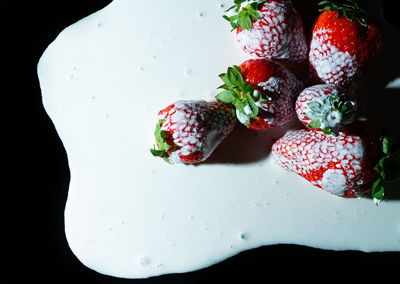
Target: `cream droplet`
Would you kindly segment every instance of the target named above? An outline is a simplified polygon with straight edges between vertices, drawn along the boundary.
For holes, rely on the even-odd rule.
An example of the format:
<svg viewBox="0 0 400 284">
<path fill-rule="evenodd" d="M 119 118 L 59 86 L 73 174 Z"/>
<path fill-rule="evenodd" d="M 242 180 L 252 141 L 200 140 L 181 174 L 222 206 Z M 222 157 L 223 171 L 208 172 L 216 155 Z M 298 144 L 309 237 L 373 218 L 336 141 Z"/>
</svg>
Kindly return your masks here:
<svg viewBox="0 0 400 284">
<path fill-rule="evenodd" d="M 147 266 L 150 262 L 149 258 L 145 257 L 142 257 L 140 260 L 140 264 L 143 266 Z"/>
</svg>

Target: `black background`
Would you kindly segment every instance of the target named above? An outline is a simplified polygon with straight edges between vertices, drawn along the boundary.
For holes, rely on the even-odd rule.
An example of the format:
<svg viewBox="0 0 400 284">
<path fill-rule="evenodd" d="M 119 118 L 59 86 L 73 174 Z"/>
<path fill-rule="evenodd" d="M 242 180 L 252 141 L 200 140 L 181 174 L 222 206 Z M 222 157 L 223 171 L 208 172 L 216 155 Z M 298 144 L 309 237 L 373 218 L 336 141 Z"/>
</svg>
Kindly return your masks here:
<svg viewBox="0 0 400 284">
<path fill-rule="evenodd" d="M 0 36 L 2 49 L 0 65 L 3 72 L 1 83 L 0 141 L 1 145 L 0 167 L 1 209 L 1 229 L 2 243 L 0 283 L 25 283 L 29 281 L 48 281 L 52 283 L 84 281 L 88 283 L 204 283 L 217 280 L 226 282 L 237 281 L 251 283 L 277 281 L 276 276 L 281 280 L 318 279 L 322 281 L 337 279 L 346 279 L 350 276 L 354 279 L 381 279 L 396 274 L 400 263 L 400 253 L 366 253 L 355 251 L 328 251 L 293 245 L 280 245 L 263 247 L 245 252 L 211 267 L 190 273 L 166 275 L 147 279 L 132 280 L 116 278 L 99 274 L 83 266 L 71 252 L 66 241 L 64 230 L 64 207 L 68 192 L 69 174 L 66 153 L 51 121 L 43 109 L 39 84 L 36 69 L 37 63 L 44 50 L 64 28 L 107 5 L 111 1 L 107 0 L 73 1 L 3 1 L 1 3 L 1 32 Z M 388 4 L 392 1 L 384 1 L 386 19 L 394 25 L 400 26 L 396 10 Z M 311 25 L 313 18 L 307 18 L 304 25 Z M 152 7 L 151 0 L 148 8 Z"/>
</svg>

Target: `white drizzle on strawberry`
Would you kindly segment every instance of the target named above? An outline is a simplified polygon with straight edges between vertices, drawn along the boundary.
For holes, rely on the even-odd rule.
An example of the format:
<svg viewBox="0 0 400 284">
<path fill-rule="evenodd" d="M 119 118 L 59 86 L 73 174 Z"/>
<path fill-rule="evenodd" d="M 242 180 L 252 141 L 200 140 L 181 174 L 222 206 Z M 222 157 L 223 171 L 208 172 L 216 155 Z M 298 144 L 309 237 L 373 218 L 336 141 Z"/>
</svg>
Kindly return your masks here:
<svg viewBox="0 0 400 284">
<path fill-rule="evenodd" d="M 260 19 L 253 22 L 253 26 L 251 30 L 242 30 L 237 32 L 236 37 L 239 44 L 245 52 L 256 58 L 273 58 L 281 60 L 287 60 L 300 62 L 306 59 L 308 50 L 304 35 L 302 23 L 299 17 L 293 22 L 291 15 L 298 15 L 290 0 L 285 3 L 278 3 L 275 1 L 265 1 L 259 11 Z"/>
<path fill-rule="evenodd" d="M 309 181 L 314 185 L 322 188 L 337 195 L 342 196 L 348 191 L 353 191 L 356 196 L 360 194 L 356 186 L 365 182 L 363 174 L 361 171 L 365 153 L 364 144 L 359 136 L 347 135 L 341 132 L 338 137 L 327 135 L 319 131 L 301 130 L 290 131 L 276 142 L 273 147 L 272 153 L 276 164 L 307 178 L 315 172 L 322 170 L 324 173 L 322 177 Z M 347 181 L 343 184 L 343 178 Z"/>
<path fill-rule="evenodd" d="M 327 32 L 323 29 L 319 29 L 313 33 L 310 50 L 310 64 L 317 77 L 326 84 L 334 84 L 340 86 L 346 85 L 348 81 L 352 81 L 354 77 L 358 75 L 357 73 L 360 67 L 357 61 L 356 56 L 352 55 L 347 51 L 343 52 L 336 47 L 327 42 Z"/>
<path fill-rule="evenodd" d="M 321 104 L 325 108 L 327 108 L 323 110 L 328 113 L 321 122 L 321 128 L 324 128 L 325 126 L 334 127 L 341 121 L 341 114 L 337 112 L 330 112 L 331 106 L 325 102 L 327 97 L 332 94 L 340 92 L 335 85 L 327 85 L 321 84 L 306 88 L 298 97 L 296 103 L 296 112 L 299 119 L 303 124 L 307 125 L 311 120 L 305 114 L 309 112 L 310 110 L 308 103 L 313 102 L 317 102 Z"/>
<path fill-rule="evenodd" d="M 178 149 L 168 152 L 168 161 L 172 164 L 184 162 L 181 158 L 197 152 L 203 153 L 202 160 L 206 160 L 220 143 L 232 130 L 235 124 L 235 120 L 231 109 L 219 103 L 210 103 L 200 100 L 181 100 L 174 103 L 173 106 L 166 111 L 160 111 L 159 119 L 163 120 L 161 130 L 171 132 L 174 144 L 178 146 Z M 220 109 L 221 106 L 227 109 Z"/>
<path fill-rule="evenodd" d="M 346 188 L 346 178 L 342 170 L 336 169 L 328 169 L 324 174 L 322 179 L 320 183 L 321 187 L 330 192 L 334 194 L 339 196 L 343 196 L 344 193 Z"/>
</svg>

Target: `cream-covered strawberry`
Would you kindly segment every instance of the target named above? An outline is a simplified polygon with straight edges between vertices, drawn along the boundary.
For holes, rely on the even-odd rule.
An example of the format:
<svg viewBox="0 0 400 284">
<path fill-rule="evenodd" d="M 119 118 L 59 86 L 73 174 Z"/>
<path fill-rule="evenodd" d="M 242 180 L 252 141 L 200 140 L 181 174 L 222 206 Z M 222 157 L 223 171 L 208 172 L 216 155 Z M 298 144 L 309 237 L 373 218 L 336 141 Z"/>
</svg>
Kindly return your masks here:
<svg viewBox="0 0 400 284">
<path fill-rule="evenodd" d="M 312 74 L 316 82 L 328 84 L 333 84 L 343 88 L 348 88 L 354 86 L 367 70 L 375 58 L 382 45 L 382 38 L 378 27 L 359 6 L 356 0 L 348 0 L 343 3 L 338 3 L 330 0 L 320 2 L 323 7 L 322 12 L 319 16 L 313 28 L 309 57 Z"/>
<path fill-rule="evenodd" d="M 308 48 L 305 37 L 302 21 L 291 0 L 273 0 L 261 1 L 234 0 L 235 5 L 226 11 L 228 13 L 223 17 L 230 22 L 233 30 L 236 30 L 236 37 L 239 44 L 243 50 L 254 58 L 263 58 L 287 61 L 292 62 L 301 62 L 306 60 L 308 56 Z"/>
<path fill-rule="evenodd" d="M 261 130 L 266 130 L 283 125 L 295 117 L 295 102 L 298 95 L 303 88 L 303 83 L 297 79 L 294 75 L 281 64 L 270 60 L 262 59 L 251 59 L 244 62 L 239 66 L 229 67 L 227 73 L 219 74 L 224 83 L 220 88 L 225 90 L 216 96 L 217 100 L 224 103 L 231 104 L 236 108 L 236 115 L 239 121 L 246 126 L 252 129 Z"/>
<path fill-rule="evenodd" d="M 236 121 L 234 110 L 231 106 L 217 102 L 208 102 L 200 100 L 194 101 L 185 101 L 181 100 L 174 103 L 159 112 L 159 119 L 157 123 L 155 132 L 156 146 L 150 151 L 154 156 L 162 158 L 171 164 L 180 163 L 188 163 L 192 164 L 201 162 L 207 159 L 215 149 L 233 129 Z"/>
<path fill-rule="evenodd" d="M 296 103 L 296 112 L 299 119 L 305 126 L 316 129 L 320 129 L 326 134 L 337 135 L 337 131 L 353 121 L 356 109 L 356 102 L 354 101 L 347 100 L 347 96 L 334 85 L 319 84 L 307 88 L 302 91 L 298 97 Z"/>
<path fill-rule="evenodd" d="M 272 154 L 276 164 L 303 177 L 314 185 L 340 197 L 351 198 L 362 196 L 371 190 L 373 199 L 377 203 L 384 197 L 384 186 L 385 182 L 398 178 L 399 170 L 399 164 L 390 162 L 392 157 L 399 154 L 392 151 L 390 138 L 381 138 L 373 128 L 365 122 L 356 122 L 343 131 L 339 131 L 337 136 L 329 135 L 315 129 L 292 130 L 276 141 L 272 148 Z"/>
</svg>

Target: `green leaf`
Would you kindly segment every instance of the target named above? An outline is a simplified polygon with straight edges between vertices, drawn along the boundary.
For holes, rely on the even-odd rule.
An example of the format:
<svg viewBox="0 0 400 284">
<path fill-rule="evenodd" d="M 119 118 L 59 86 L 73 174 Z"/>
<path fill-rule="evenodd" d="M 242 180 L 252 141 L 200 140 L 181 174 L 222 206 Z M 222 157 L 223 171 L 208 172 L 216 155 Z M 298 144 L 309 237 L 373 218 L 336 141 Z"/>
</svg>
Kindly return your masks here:
<svg viewBox="0 0 400 284">
<path fill-rule="evenodd" d="M 261 92 L 261 94 L 260 98 L 256 101 L 258 103 L 267 102 L 271 102 L 274 100 L 264 92 Z"/>
<path fill-rule="evenodd" d="M 236 5 L 230 7 L 226 10 L 224 11 L 227 12 L 228 12 L 233 9 L 236 8 Z"/>
<path fill-rule="evenodd" d="M 390 153 L 392 144 L 392 139 L 393 138 L 389 137 L 386 136 L 382 138 L 382 149 L 383 153 L 387 156 L 385 157 L 390 157 Z"/>
<path fill-rule="evenodd" d="M 235 70 L 241 74 L 241 70 L 239 66 L 235 65 L 233 65 L 233 67 Z"/>
<path fill-rule="evenodd" d="M 252 118 L 256 118 L 258 114 L 259 110 L 257 103 L 266 100 L 262 97 L 255 99 L 253 96 L 254 91 L 252 85 L 243 80 L 240 67 L 235 64 L 227 69 L 227 73 L 219 74 L 220 78 L 225 82 L 218 88 L 226 90 L 221 92 L 215 98 L 220 102 L 229 104 L 233 104 L 236 110 L 236 115 L 239 121 L 246 126 L 249 127 L 251 117 Z"/>
<path fill-rule="evenodd" d="M 239 24 L 232 22 L 231 21 L 232 30 L 230 31 L 232 31 L 238 28 L 239 26 Z"/>
<path fill-rule="evenodd" d="M 245 109 L 244 109 L 247 115 L 251 118 L 256 118 L 258 114 L 259 109 L 257 105 L 256 105 L 254 100 L 250 94 L 247 94 L 245 97 L 245 102 L 247 102 L 246 106 L 245 104 Z"/>
<path fill-rule="evenodd" d="M 384 194 L 384 188 L 382 179 L 378 178 L 380 179 L 375 180 L 372 187 L 372 196 L 374 199 L 374 201 L 377 200 L 376 204 L 378 205 L 379 201 L 383 200 Z"/>
<path fill-rule="evenodd" d="M 253 10 L 253 13 L 256 12 L 257 12 L 257 16 L 254 14 L 254 16 L 258 18 L 259 16 L 258 10 L 259 11 L 260 9 L 259 8 L 262 3 L 266 2 L 266 0 L 259 0 L 257 1 L 249 4 L 251 5 L 247 6 L 249 7 L 249 9 Z"/>
<path fill-rule="evenodd" d="M 156 129 L 154 133 L 156 141 L 156 144 L 159 150 L 166 152 L 170 149 L 171 146 L 165 141 L 165 139 L 167 135 L 165 131 L 161 130 L 162 125 L 165 120 L 164 119 L 160 119 L 157 124 L 156 127 Z"/>
<path fill-rule="evenodd" d="M 233 104 L 237 98 L 236 93 L 230 90 L 227 90 L 220 93 L 216 96 L 216 99 L 220 102 L 227 104 Z"/>
<path fill-rule="evenodd" d="M 235 87 L 235 86 L 231 81 L 229 78 L 227 73 L 223 73 L 219 75 L 219 76 L 225 84 L 223 84 L 229 88 L 229 89 Z"/>
<path fill-rule="evenodd" d="M 324 7 L 318 11 L 326 11 L 330 10 L 337 11 L 338 13 L 338 18 L 345 17 L 352 21 L 357 21 L 360 25 L 364 26 L 368 26 L 368 16 L 367 12 L 363 9 L 359 7 L 357 1 L 353 0 L 348 0 L 347 3 L 342 3 L 343 1 L 339 3 L 340 2 L 337 3 L 331 0 L 327 1 L 322 1 L 317 5 L 322 6 Z"/>
<path fill-rule="evenodd" d="M 347 124 L 352 122 L 354 111 L 355 113 L 355 103 L 351 101 L 345 101 L 345 96 L 334 91 L 332 93 L 326 96 L 322 97 L 317 101 L 312 101 L 306 104 L 310 110 L 310 111 L 303 113 L 308 118 L 313 121 L 319 121 L 323 125 L 327 125 L 324 130 L 326 134 L 338 136 L 338 130 L 343 124 Z M 341 112 L 340 118 L 342 119 L 336 121 L 334 126 L 332 122 L 333 117 L 338 118 L 336 113 Z M 315 128 L 321 129 L 320 126 Z"/>
<path fill-rule="evenodd" d="M 339 133 L 337 129 L 335 128 L 330 128 L 330 130 L 331 134 L 329 135 L 332 135 L 336 137 L 340 136 L 339 135 Z"/>
<path fill-rule="evenodd" d="M 324 134 L 328 135 L 337 136 L 339 135 L 336 130 L 330 127 L 326 127 L 328 128 L 321 128 L 321 130 Z"/>
<path fill-rule="evenodd" d="M 345 17 L 349 19 L 350 19 L 350 15 L 346 14 L 348 13 L 347 10 L 343 9 L 339 9 L 341 10 L 338 10 L 338 17 L 340 18 Z"/>
<path fill-rule="evenodd" d="M 254 90 L 253 91 L 253 86 L 250 84 L 246 82 L 243 82 L 242 85 L 241 89 L 243 93 L 244 94 L 248 94 L 246 93 L 252 94 Z"/>
<path fill-rule="evenodd" d="M 241 26 L 243 30 L 251 30 L 252 28 L 252 22 L 250 17 L 248 13 L 241 13 L 243 14 L 239 14 L 238 24 Z"/>
<path fill-rule="evenodd" d="M 165 157 L 165 151 L 161 150 L 159 150 L 155 149 L 155 145 L 154 148 L 151 148 L 150 151 L 153 156 L 158 157 Z"/>
<path fill-rule="evenodd" d="M 372 195 L 374 199 L 374 201 L 376 202 L 377 206 L 381 200 L 383 200 L 385 192 L 384 188 L 383 186 L 379 186 L 379 187 L 375 189 L 375 191 Z"/>
<path fill-rule="evenodd" d="M 323 5 L 330 4 L 330 1 L 324 0 L 326 1 L 321 1 L 317 4 L 319 5 Z"/>
<path fill-rule="evenodd" d="M 309 112 L 303 113 L 305 116 L 311 120 L 319 120 L 323 119 L 323 117 L 322 113 L 316 113 L 311 111 Z"/>
<path fill-rule="evenodd" d="M 176 144 L 172 143 L 173 145 L 168 144 L 167 140 L 172 141 L 172 137 L 171 133 L 168 132 L 161 129 L 163 124 L 165 120 L 164 119 L 160 119 L 157 123 L 155 132 L 154 132 L 156 143 L 156 146 L 155 145 L 150 151 L 153 156 L 163 158 L 166 162 L 171 163 L 168 159 L 169 153 L 173 151 L 175 151 L 180 148 Z M 157 147 L 158 149 L 155 148 Z"/>
<path fill-rule="evenodd" d="M 374 194 L 377 189 L 382 185 L 383 180 L 380 178 L 379 178 L 375 180 L 372 187 L 372 193 Z"/>
<path fill-rule="evenodd" d="M 375 166 L 374 169 L 377 171 L 378 177 L 374 182 L 372 188 L 372 194 L 373 198 L 379 201 L 383 199 L 384 193 L 384 187 L 387 182 L 392 182 L 398 180 L 400 177 L 400 158 L 398 154 L 398 144 L 394 143 L 392 137 L 385 136 L 381 138 L 381 147 L 383 155 Z"/>
<path fill-rule="evenodd" d="M 250 123 L 250 117 L 246 114 L 245 109 L 244 111 L 245 106 L 241 100 L 236 100 L 234 104 L 236 109 L 236 116 L 240 123 L 241 123 L 247 127 L 249 127 Z"/>
<path fill-rule="evenodd" d="M 231 82 L 234 87 L 241 87 L 243 83 L 243 80 L 240 69 L 238 70 L 237 68 L 233 67 L 229 67 L 227 73 L 228 78 L 230 82 Z"/>
<path fill-rule="evenodd" d="M 229 90 L 238 89 L 242 90 L 242 88 L 245 88 L 249 90 L 253 90 L 247 86 L 247 83 L 243 80 L 240 67 L 239 67 L 235 65 L 232 67 L 228 67 L 227 72 L 225 73 L 220 74 L 219 76 L 221 79 L 225 84 L 221 85 L 218 89 L 223 88 L 221 89 Z"/>
<path fill-rule="evenodd" d="M 378 170 L 382 171 L 380 173 L 383 178 L 384 178 L 384 173 L 383 171 L 384 167 L 384 163 L 386 159 L 386 156 L 383 156 L 378 162 L 377 166 L 376 166 Z"/>
<path fill-rule="evenodd" d="M 253 20 L 255 20 L 259 19 L 258 7 L 259 3 L 254 2 L 249 5 L 249 9 L 248 12 L 250 16 Z"/>
<path fill-rule="evenodd" d="M 334 103 L 340 101 L 340 97 L 341 97 L 338 93 L 334 92 L 333 91 L 331 95 L 329 95 L 329 101 L 331 105 L 332 105 L 336 104 Z"/>
<path fill-rule="evenodd" d="M 347 115 L 352 113 L 356 110 L 354 110 L 355 103 L 351 101 L 346 101 L 343 105 L 340 110 L 344 115 Z"/>
<path fill-rule="evenodd" d="M 307 105 L 311 111 L 318 113 L 321 113 L 322 111 L 322 105 L 320 103 L 312 101 L 313 102 L 309 102 Z"/>
<path fill-rule="evenodd" d="M 333 133 L 330 129 L 324 128 L 321 129 L 321 130 L 324 134 L 329 135 L 333 135 Z"/>
<path fill-rule="evenodd" d="M 251 30 L 253 25 L 252 20 L 258 20 L 260 16 L 258 10 L 260 4 L 266 2 L 266 0 L 258 0 L 250 3 L 242 7 L 242 4 L 245 3 L 245 0 L 237 0 L 233 2 L 236 4 L 225 11 L 226 12 L 230 11 L 231 16 L 224 15 L 223 18 L 229 21 L 232 27 L 232 31 L 236 29 L 240 26 L 244 30 Z M 235 13 L 231 13 L 233 9 Z"/>
<path fill-rule="evenodd" d="M 309 122 L 308 127 L 318 129 L 321 127 L 321 123 L 320 120 L 311 120 L 313 121 Z"/>
<path fill-rule="evenodd" d="M 223 89 L 228 90 L 231 88 L 226 84 L 224 84 L 216 88 L 219 89 Z"/>
</svg>

